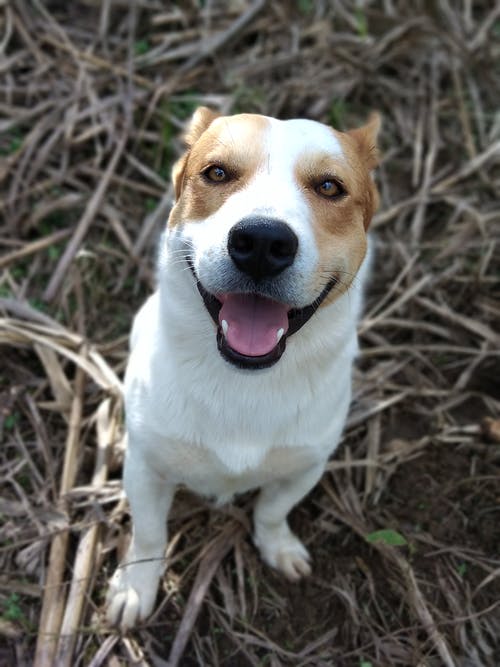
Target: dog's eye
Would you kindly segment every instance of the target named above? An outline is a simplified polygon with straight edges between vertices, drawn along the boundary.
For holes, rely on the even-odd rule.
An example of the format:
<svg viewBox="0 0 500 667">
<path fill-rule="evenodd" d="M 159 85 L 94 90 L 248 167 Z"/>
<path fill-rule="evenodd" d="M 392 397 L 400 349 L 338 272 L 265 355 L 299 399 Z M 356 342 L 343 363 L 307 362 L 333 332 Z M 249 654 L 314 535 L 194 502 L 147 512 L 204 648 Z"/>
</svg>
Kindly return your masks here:
<svg viewBox="0 0 500 667">
<path fill-rule="evenodd" d="M 203 174 L 207 180 L 217 183 L 223 182 L 228 180 L 228 176 L 226 172 L 222 167 L 215 165 L 216 166 L 211 166 L 204 170 Z"/>
<path fill-rule="evenodd" d="M 333 179 L 327 179 L 322 182 L 316 187 L 316 192 L 321 195 L 325 197 L 333 199 L 341 196 L 345 194 L 345 190 L 340 182 Z"/>
</svg>

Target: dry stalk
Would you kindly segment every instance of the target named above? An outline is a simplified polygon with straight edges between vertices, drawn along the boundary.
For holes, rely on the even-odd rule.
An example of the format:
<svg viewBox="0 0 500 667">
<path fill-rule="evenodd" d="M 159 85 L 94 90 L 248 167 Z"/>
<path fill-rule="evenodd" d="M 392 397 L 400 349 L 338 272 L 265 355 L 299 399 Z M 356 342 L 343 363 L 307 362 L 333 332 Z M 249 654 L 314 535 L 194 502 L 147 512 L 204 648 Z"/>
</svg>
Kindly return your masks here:
<svg viewBox="0 0 500 667">
<path fill-rule="evenodd" d="M 44 667 L 53 664 L 63 615 L 66 595 L 64 577 L 66 562 L 66 553 L 69 534 L 67 529 L 53 538 L 50 551 L 48 568 L 46 577 L 37 643 L 34 663 L 34 667 Z M 82 369 L 78 367 L 75 379 L 75 391 L 71 409 L 65 449 L 64 466 L 60 486 L 58 505 L 59 510 L 66 513 L 67 507 L 65 496 L 72 487 L 76 477 L 76 467 L 78 458 L 82 415 L 83 395 L 86 379 L 86 375 Z"/>
<path fill-rule="evenodd" d="M 0 269 L 1 269 L 23 258 L 36 253 L 43 249 L 48 247 L 65 239 L 72 234 L 72 230 L 66 229 L 54 233 L 30 243 L 28 243 L 18 250 L 6 254 L 2 257 L 0 257 Z"/>
<path fill-rule="evenodd" d="M 95 553 L 100 526 L 96 520 L 87 531 L 81 535 L 74 563 L 71 586 L 68 595 L 59 635 L 59 641 L 55 658 L 55 664 L 69 667 L 74 664 L 74 652 L 85 603 L 89 597 L 94 576 Z M 91 485 L 96 492 L 105 484 L 107 477 L 107 453 L 110 446 L 115 440 L 120 427 L 118 419 L 120 414 L 115 401 L 109 398 L 103 401 L 97 410 L 97 439 L 98 445 L 94 472 Z"/>
<path fill-rule="evenodd" d="M 101 204 L 112 177 L 116 169 L 125 147 L 128 135 L 124 132 L 118 140 L 115 150 L 97 189 L 89 201 L 84 213 L 78 224 L 76 229 L 73 233 L 72 238 L 59 262 L 57 267 L 44 293 L 44 300 L 49 301 L 54 299 L 59 289 L 70 264 L 77 252 L 80 245 L 96 215 L 97 211 Z"/>
<path fill-rule="evenodd" d="M 178 3 L 172 9 L 155 0 L 60 3 L 18 0 L 6 4 L 0 23 L 0 346 L 0 467 L 2 478 L 0 612 L 1 662 L 33 665 L 34 641 L 23 620 L 3 620 L 19 607 L 32 628 L 40 618 L 39 581 L 47 580 L 39 644 L 64 664 L 165 664 L 169 654 L 181 664 L 261 665 L 264 656 L 272 665 L 410 665 L 450 664 L 450 657 L 478 667 L 495 667 L 500 625 L 497 603 L 500 596 L 497 523 L 498 453 L 487 425 L 498 422 L 497 378 L 500 374 L 498 165 L 500 156 L 498 2 L 408 3 L 287 2 Z M 122 550 L 128 532 L 118 470 L 123 452 L 112 450 L 113 479 L 108 479 L 100 445 L 113 437 L 106 430 L 117 423 L 131 317 L 154 286 L 154 247 L 171 208 L 170 167 L 181 149 L 181 129 L 198 103 L 226 113 L 249 111 L 286 118 L 305 116 L 345 129 L 362 124 L 372 109 L 382 112 L 382 162 L 375 175 L 383 203 L 373 222 L 375 254 L 367 290 L 355 400 L 338 454 L 327 466 L 338 487 L 339 507 L 321 486 L 293 512 L 292 521 L 313 555 L 315 575 L 297 588 L 288 586 L 261 564 L 250 544 L 241 539 L 219 575 L 213 574 L 224 550 L 222 543 L 207 555 L 206 507 L 194 501 L 173 517 L 166 598 L 150 620 L 124 639 L 88 622 L 96 592 L 106 586 L 103 573 L 112 568 L 110 553 Z M 85 439 L 97 418 L 99 449 L 84 448 L 85 471 L 94 456 L 93 482 L 77 479 L 61 515 L 56 474 L 65 467 L 64 484 L 69 484 L 74 463 L 59 444 L 77 435 L 66 431 L 77 396 L 69 374 L 75 365 L 89 380 L 81 405 L 80 439 Z M 397 526 L 417 548 L 410 559 L 396 549 L 375 551 L 358 537 L 367 526 Z M 226 520 L 231 527 L 249 508 L 216 513 L 212 541 Z M 68 520 L 79 547 L 73 563 L 67 561 Z M 67 606 L 56 596 L 73 568 Z M 62 624 L 64 638 L 42 634 Z M 349 531 L 333 519 L 336 511 L 350 527 Z M 49 555 L 43 554 L 48 534 L 52 537 Z"/>
<path fill-rule="evenodd" d="M 240 524 L 233 522 L 227 525 L 222 532 L 209 546 L 201 561 L 185 610 L 183 617 L 171 648 L 168 660 L 168 667 L 177 667 L 183 655 L 185 648 L 209 586 L 222 560 L 242 534 L 242 529 Z"/>
<path fill-rule="evenodd" d="M 375 542 L 371 545 L 385 558 L 395 565 L 402 576 L 405 583 L 406 596 L 404 602 L 409 605 L 415 616 L 419 619 L 438 652 L 445 667 L 458 667 L 445 639 L 439 630 L 417 582 L 414 571 L 408 561 L 393 547 L 388 546 L 381 542 Z M 367 526 L 363 525 L 362 520 L 351 513 L 344 515 L 341 510 L 334 512 L 336 518 L 346 523 L 360 535 L 364 540 L 370 531 Z M 325 478 L 322 483 L 323 487 L 332 500 L 336 507 L 341 508 L 343 503 L 332 488 L 330 483 Z"/>
</svg>

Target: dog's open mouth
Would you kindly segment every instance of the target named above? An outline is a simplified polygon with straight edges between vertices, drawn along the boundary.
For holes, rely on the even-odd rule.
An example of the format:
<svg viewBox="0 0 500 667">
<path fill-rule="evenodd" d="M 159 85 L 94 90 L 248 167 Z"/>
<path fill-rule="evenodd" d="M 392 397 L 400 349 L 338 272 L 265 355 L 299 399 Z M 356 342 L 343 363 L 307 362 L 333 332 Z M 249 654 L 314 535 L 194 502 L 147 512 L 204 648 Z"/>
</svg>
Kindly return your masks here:
<svg viewBox="0 0 500 667">
<path fill-rule="evenodd" d="M 289 329 L 288 313 L 290 309 L 286 304 L 280 303 L 258 295 L 245 293 L 231 293 L 220 295 L 221 306 L 218 315 L 218 330 L 217 337 L 218 347 L 221 353 L 225 358 L 241 367 L 249 368 L 261 368 L 269 366 L 278 361 L 285 349 L 286 343 L 286 336 Z"/>
<path fill-rule="evenodd" d="M 232 364 L 245 369 L 263 369 L 271 366 L 279 360 L 285 350 L 287 338 L 296 332 L 309 320 L 337 282 L 336 277 L 332 277 L 316 300 L 306 307 L 298 309 L 255 293 L 231 293 L 215 295 L 208 292 L 199 281 L 190 261 L 189 264 L 205 306 L 217 326 L 217 345 L 222 356 Z"/>
</svg>

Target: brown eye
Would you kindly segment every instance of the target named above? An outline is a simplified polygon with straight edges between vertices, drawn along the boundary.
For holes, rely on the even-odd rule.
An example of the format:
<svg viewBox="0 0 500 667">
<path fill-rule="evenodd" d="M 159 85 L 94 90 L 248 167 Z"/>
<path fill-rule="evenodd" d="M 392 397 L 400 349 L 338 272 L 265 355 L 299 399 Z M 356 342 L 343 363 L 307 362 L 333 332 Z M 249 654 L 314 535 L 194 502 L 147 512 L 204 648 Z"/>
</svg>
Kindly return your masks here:
<svg viewBox="0 0 500 667">
<path fill-rule="evenodd" d="M 321 195 L 328 198 L 337 198 L 344 194 L 345 194 L 345 190 L 339 182 L 335 180 L 331 179 L 325 179 L 321 184 L 316 187 L 316 192 Z"/>
<path fill-rule="evenodd" d="M 218 166 L 212 166 L 208 168 L 202 173 L 206 179 L 212 182 L 217 183 L 223 182 L 228 180 L 228 176 L 226 172 L 222 167 Z"/>
</svg>

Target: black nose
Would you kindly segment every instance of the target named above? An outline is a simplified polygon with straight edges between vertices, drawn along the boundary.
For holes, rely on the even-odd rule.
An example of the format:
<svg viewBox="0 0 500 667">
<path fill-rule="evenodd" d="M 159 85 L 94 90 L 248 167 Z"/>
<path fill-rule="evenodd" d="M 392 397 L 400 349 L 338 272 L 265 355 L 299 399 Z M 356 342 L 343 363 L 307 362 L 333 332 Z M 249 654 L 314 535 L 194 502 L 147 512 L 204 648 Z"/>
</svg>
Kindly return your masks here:
<svg viewBox="0 0 500 667">
<path fill-rule="evenodd" d="M 240 221 L 230 230 L 228 238 L 228 252 L 234 262 L 239 269 L 256 280 L 275 276 L 293 263 L 298 247 L 298 238 L 291 228 L 284 222 L 270 218 L 250 217 Z"/>
</svg>

